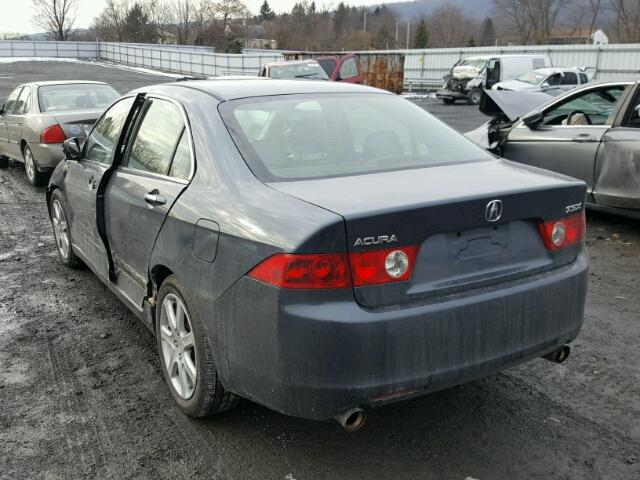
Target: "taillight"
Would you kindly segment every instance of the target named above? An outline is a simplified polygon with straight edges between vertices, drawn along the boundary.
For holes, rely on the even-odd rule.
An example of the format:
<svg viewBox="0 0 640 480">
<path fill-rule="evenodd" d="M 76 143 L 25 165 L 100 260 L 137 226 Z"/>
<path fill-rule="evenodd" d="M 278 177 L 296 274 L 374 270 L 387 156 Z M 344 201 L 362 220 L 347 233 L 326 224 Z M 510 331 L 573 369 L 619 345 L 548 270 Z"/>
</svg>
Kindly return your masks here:
<svg viewBox="0 0 640 480">
<path fill-rule="evenodd" d="M 351 286 L 351 280 L 349 276 L 346 254 L 277 254 L 268 258 L 253 269 L 248 275 L 253 278 L 281 288 L 313 289 L 344 288 Z"/>
<path fill-rule="evenodd" d="M 406 281 L 411 277 L 419 247 L 409 246 L 344 254 L 278 254 L 271 256 L 255 267 L 248 273 L 249 277 L 281 288 L 296 289 L 314 289 L 347 288 L 354 286 L 364 286 Z"/>
<path fill-rule="evenodd" d="M 352 277 L 354 287 L 360 286 L 375 285 L 408 280 L 411 276 L 415 263 L 419 247 L 417 246 L 407 246 L 378 250 L 372 250 L 361 252 L 353 252 L 348 255 Z"/>
<path fill-rule="evenodd" d="M 46 128 L 42 131 L 40 139 L 40 143 L 45 144 L 61 143 L 65 141 L 66 137 L 63 130 L 59 124 L 56 124 Z"/>
<path fill-rule="evenodd" d="M 557 220 L 543 222 L 539 224 L 539 229 L 545 245 L 548 250 L 555 251 L 580 243 L 584 239 L 586 226 L 585 216 L 584 212 Z"/>
</svg>

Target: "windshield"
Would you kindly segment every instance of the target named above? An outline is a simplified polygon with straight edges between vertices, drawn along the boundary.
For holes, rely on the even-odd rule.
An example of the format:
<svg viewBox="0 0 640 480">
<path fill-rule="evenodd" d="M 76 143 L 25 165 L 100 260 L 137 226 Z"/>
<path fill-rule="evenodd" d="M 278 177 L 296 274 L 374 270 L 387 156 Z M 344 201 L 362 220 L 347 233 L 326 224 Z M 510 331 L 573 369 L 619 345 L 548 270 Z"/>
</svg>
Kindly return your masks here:
<svg viewBox="0 0 640 480">
<path fill-rule="evenodd" d="M 48 85 L 39 87 L 39 102 L 41 112 L 56 112 L 74 110 L 85 110 L 104 109 L 112 103 L 120 96 L 117 91 L 108 85 L 98 84 L 63 84 L 59 85 Z"/>
<path fill-rule="evenodd" d="M 523 82 L 536 85 L 540 83 L 545 77 L 545 75 L 534 71 L 533 71 L 526 73 L 518 77 L 517 76 L 517 80 Z"/>
<path fill-rule="evenodd" d="M 275 181 L 335 177 L 426 167 L 451 163 L 460 163 L 491 158 L 484 151 L 416 105 L 395 96 L 384 94 L 316 94 L 242 99 L 221 104 L 220 111 L 239 150 L 256 176 L 263 181 Z"/>
<path fill-rule="evenodd" d="M 478 70 L 482 70 L 485 66 L 488 60 L 484 59 L 466 59 L 459 62 L 457 66 L 470 66 L 477 69 Z"/>
<path fill-rule="evenodd" d="M 328 80 L 328 77 L 326 73 L 318 63 L 306 63 L 302 64 L 294 64 L 270 67 L 270 77 L 276 79 L 289 79 L 302 78 Z"/>
</svg>

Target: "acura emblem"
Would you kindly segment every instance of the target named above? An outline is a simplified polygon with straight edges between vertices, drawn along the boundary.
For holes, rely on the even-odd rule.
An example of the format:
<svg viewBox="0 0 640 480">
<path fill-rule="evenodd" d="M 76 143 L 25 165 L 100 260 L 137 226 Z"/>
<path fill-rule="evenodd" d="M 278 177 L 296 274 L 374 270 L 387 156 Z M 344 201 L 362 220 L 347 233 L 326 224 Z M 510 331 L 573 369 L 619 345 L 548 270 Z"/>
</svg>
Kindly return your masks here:
<svg viewBox="0 0 640 480">
<path fill-rule="evenodd" d="M 501 218 L 503 206 L 502 201 L 497 199 L 491 201 L 486 205 L 485 214 L 485 219 L 489 222 L 496 222 Z"/>
</svg>

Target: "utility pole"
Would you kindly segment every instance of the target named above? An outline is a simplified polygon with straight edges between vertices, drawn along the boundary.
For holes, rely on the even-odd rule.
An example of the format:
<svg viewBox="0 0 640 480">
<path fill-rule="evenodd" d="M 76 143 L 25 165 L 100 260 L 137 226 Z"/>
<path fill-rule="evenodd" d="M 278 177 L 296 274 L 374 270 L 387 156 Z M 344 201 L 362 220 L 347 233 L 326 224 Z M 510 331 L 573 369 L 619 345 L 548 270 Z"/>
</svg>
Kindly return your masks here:
<svg viewBox="0 0 640 480">
<path fill-rule="evenodd" d="M 367 24 L 367 10 L 365 9 L 364 13 L 363 30 L 365 32 L 366 32 Z"/>
<path fill-rule="evenodd" d="M 395 46 L 397 49 L 398 45 L 398 22 L 396 19 L 395 26 Z"/>
<path fill-rule="evenodd" d="M 407 28 L 406 45 L 406 49 L 409 49 L 410 31 L 410 21 L 408 21 L 407 24 Z"/>
</svg>

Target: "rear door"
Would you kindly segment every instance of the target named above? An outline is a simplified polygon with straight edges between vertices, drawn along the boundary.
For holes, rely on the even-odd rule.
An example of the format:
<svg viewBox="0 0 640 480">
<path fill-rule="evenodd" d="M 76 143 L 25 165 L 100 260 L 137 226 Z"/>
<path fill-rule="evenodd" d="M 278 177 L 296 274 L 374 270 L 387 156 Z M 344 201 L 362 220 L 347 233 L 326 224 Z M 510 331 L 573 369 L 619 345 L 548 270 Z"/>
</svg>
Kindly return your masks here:
<svg viewBox="0 0 640 480">
<path fill-rule="evenodd" d="M 127 97 L 117 102 L 105 112 L 88 137 L 83 147 L 83 154 L 80 160 L 66 160 L 67 173 L 64 179 L 64 187 L 71 218 L 71 236 L 76 247 L 99 275 L 107 279 L 108 267 L 108 259 L 105 247 L 97 228 L 97 200 L 98 188 L 105 172 L 111 167 L 122 132 L 124 126 L 134 103 L 135 97 Z"/>
<path fill-rule="evenodd" d="M 10 156 L 17 158 L 22 158 L 22 154 L 20 146 L 20 142 L 22 138 L 22 127 L 26 113 L 30 105 L 31 99 L 31 87 L 27 86 L 23 88 L 23 89 L 14 105 L 12 112 L 7 116 L 7 130 Z"/>
<path fill-rule="evenodd" d="M 595 170 L 595 183 L 593 193 L 595 202 L 599 205 L 611 207 L 633 209 L 640 212 L 640 82 L 635 85 L 635 92 L 630 97 L 613 126 L 604 136 L 602 144 L 597 154 Z"/>
<path fill-rule="evenodd" d="M 10 123 L 15 105 L 24 87 L 20 86 L 13 91 L 6 100 L 2 114 L 0 117 L 0 154 L 14 157 L 11 147 L 9 139 L 8 123 Z"/>
<path fill-rule="evenodd" d="M 583 90 L 552 104 L 543 110 L 544 118 L 543 123 L 533 130 L 521 123 L 510 132 L 504 147 L 503 156 L 508 159 L 562 173 L 586 181 L 589 193 L 592 189 L 594 166 L 597 150 L 604 135 L 611 127 L 626 85 L 614 84 Z"/>
<path fill-rule="evenodd" d="M 163 222 L 173 203 L 187 185 L 193 169 L 191 140 L 183 107 L 171 100 L 150 95 L 142 108 L 121 166 L 117 168 L 110 179 L 105 192 L 105 227 L 116 272 L 116 288 L 134 304 L 140 308 L 147 292 L 148 266 L 152 249 Z"/>
</svg>

